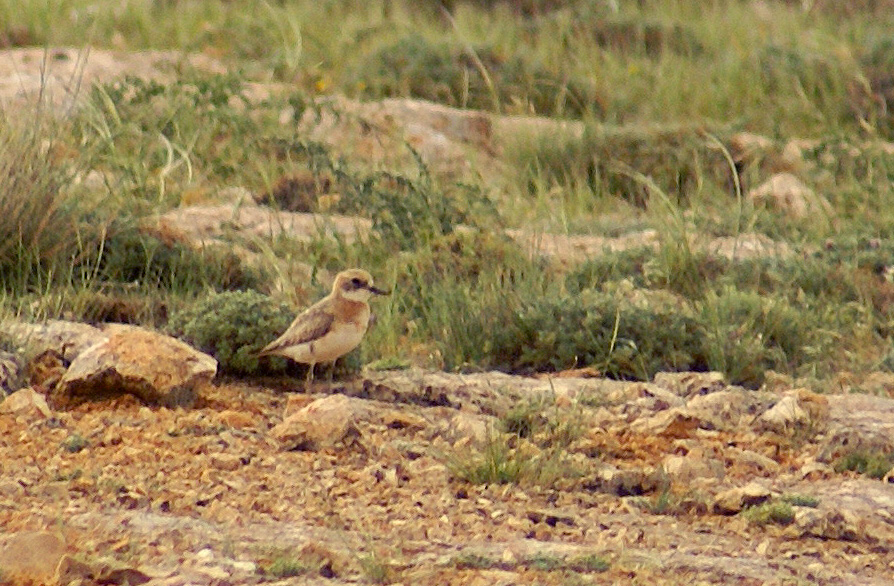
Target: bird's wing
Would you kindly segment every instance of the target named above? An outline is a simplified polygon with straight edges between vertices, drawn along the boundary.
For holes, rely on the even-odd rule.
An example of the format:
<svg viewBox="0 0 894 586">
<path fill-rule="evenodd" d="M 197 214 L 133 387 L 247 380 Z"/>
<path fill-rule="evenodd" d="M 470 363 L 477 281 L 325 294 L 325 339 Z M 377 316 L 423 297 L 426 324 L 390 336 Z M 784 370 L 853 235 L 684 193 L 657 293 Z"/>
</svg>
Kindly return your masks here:
<svg viewBox="0 0 894 586">
<path fill-rule="evenodd" d="M 260 355 L 275 354 L 281 349 L 309 342 L 319 338 L 329 330 L 334 320 L 334 315 L 329 307 L 323 306 L 313 306 L 296 318 L 284 334 L 261 350 Z"/>
</svg>

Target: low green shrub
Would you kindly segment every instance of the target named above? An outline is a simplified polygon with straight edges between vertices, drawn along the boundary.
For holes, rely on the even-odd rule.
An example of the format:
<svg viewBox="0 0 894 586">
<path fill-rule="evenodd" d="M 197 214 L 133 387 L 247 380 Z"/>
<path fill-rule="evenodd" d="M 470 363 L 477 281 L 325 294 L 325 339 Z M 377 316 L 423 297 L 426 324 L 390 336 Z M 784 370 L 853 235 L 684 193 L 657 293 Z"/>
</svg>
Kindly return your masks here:
<svg viewBox="0 0 894 586">
<path fill-rule="evenodd" d="M 524 304 L 512 320 L 493 332 L 494 344 L 490 359 L 494 366 L 513 371 L 557 370 L 594 366 L 612 378 L 648 380 L 658 371 L 689 370 L 703 370 L 706 364 L 702 351 L 701 332 L 697 321 L 672 308 L 641 307 L 611 294 L 588 290 L 579 295 L 538 299 Z"/>
<path fill-rule="evenodd" d="M 284 331 L 295 317 L 295 312 L 285 304 L 275 302 L 267 296 L 253 291 L 235 291 L 219 293 L 212 293 L 188 307 L 172 315 L 167 326 L 168 332 L 218 359 L 221 372 L 235 374 L 252 374 L 259 371 L 260 363 L 257 353 Z M 270 370 L 281 371 L 285 369 L 286 363 L 284 358 L 273 357 L 264 360 Z"/>
</svg>

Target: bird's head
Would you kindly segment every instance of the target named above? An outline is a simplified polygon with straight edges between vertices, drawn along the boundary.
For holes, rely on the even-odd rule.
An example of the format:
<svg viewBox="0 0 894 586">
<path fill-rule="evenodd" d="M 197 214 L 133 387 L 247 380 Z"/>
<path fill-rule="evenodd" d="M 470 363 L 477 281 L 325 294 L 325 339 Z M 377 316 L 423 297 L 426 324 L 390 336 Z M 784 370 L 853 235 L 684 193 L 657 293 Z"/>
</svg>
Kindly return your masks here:
<svg viewBox="0 0 894 586">
<path fill-rule="evenodd" d="M 372 277 L 367 271 L 360 269 L 351 269 L 340 272 L 336 277 L 333 286 L 333 293 L 343 298 L 353 301 L 366 301 L 373 295 L 386 295 L 390 292 L 376 288 Z"/>
</svg>

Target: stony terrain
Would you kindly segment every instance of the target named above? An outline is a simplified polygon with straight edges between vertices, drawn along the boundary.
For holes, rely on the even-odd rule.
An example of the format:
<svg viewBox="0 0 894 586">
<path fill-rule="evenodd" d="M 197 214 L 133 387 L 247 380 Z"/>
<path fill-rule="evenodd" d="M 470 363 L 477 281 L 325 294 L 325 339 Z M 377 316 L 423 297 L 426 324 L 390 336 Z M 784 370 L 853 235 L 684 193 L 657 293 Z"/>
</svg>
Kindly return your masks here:
<svg viewBox="0 0 894 586">
<path fill-rule="evenodd" d="M 298 381 L 220 382 L 202 386 L 192 408 L 148 406 L 128 393 L 53 411 L 43 402 L 18 398 L 34 392 L 26 388 L 5 401 L 0 414 L 0 522 L 4 528 L 0 566 L 13 583 L 154 584 L 339 583 L 428 583 L 432 584 L 597 583 L 888 584 L 894 577 L 894 473 L 880 480 L 831 469 L 836 458 L 855 449 L 894 451 L 894 399 L 861 395 L 815 395 L 781 379 L 759 392 L 727 386 L 713 374 L 662 374 L 652 383 L 626 383 L 579 376 L 534 379 L 491 373 L 456 375 L 409 370 L 365 373 L 354 380 L 317 385 L 311 395 L 301 392 Z M 512 482 L 476 484 L 457 477 L 489 452 L 496 464 L 535 463 Z M 794 503 L 791 518 L 759 522 L 741 510 L 785 498 Z"/>
<path fill-rule="evenodd" d="M 861 383 L 871 394 L 848 394 L 848 380 L 841 379 L 842 394 L 816 395 L 786 377 L 771 377 L 759 392 L 730 386 L 714 373 L 661 374 L 649 383 L 615 382 L 581 370 L 537 379 L 495 373 L 453 374 L 416 370 L 372 371 L 304 393 L 299 380 L 213 380 L 214 366 L 174 345 L 147 342 L 147 332 L 101 332 L 71 325 L 63 338 L 44 338 L 24 376 L 27 385 L 0 404 L 0 579 L 11 583 L 209 585 L 266 583 L 573 584 L 604 583 L 665 584 L 891 584 L 894 578 L 894 472 L 875 479 L 840 467 L 847 456 L 894 454 L 894 383 L 888 374 Z M 555 126 L 553 121 L 469 113 L 411 100 L 389 100 L 374 104 L 347 104 L 374 132 L 357 141 L 357 119 L 316 121 L 320 137 L 350 145 L 358 158 L 403 153 L 395 144 L 411 143 L 436 173 L 463 177 L 470 159 L 501 180 L 495 154 L 506 132 Z M 368 228 L 368 221 L 279 212 L 248 202 L 249 195 L 236 188 L 219 202 L 183 206 L 160 217 L 150 228 L 198 245 L 214 244 L 224 231 L 273 236 L 281 229 L 296 239 L 323 226 L 346 240 Z M 0 69 L 0 100 L 8 104 L 41 90 L 63 106 L 79 85 L 131 72 L 163 78 L 166 54 L 121 55 L 94 51 L 85 64 L 77 51 L 61 49 L 49 56 L 50 74 L 36 75 L 44 56 L 40 50 L 12 50 Z M 604 249 L 655 240 L 649 230 L 613 239 L 586 236 L 510 233 L 533 250 L 559 260 L 579 259 Z M 753 191 L 752 198 L 776 201 L 783 213 L 804 214 L 824 203 L 788 176 Z M 745 233 L 736 239 L 702 239 L 697 243 L 723 254 L 786 254 L 786 245 Z M 149 351 L 135 357 L 115 350 L 136 335 Z M 758 137 L 741 136 L 741 152 L 762 148 Z M 214 61 L 196 64 L 215 71 Z"/>
</svg>

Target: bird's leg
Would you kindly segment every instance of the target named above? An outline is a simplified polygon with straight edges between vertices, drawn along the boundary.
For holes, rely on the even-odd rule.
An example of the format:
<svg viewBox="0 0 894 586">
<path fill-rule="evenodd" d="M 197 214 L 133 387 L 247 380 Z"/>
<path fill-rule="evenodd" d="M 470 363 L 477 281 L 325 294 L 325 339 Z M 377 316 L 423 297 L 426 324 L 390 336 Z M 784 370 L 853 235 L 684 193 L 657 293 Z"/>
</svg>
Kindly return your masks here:
<svg viewBox="0 0 894 586">
<path fill-rule="evenodd" d="M 305 392 L 309 394 L 312 392 L 312 387 L 314 376 L 314 369 L 315 365 L 314 363 L 310 363 L 307 375 L 305 386 Z"/>
<path fill-rule="evenodd" d="M 331 388 L 333 384 L 335 367 L 336 367 L 337 359 L 330 364 L 329 369 L 328 386 Z"/>
</svg>

